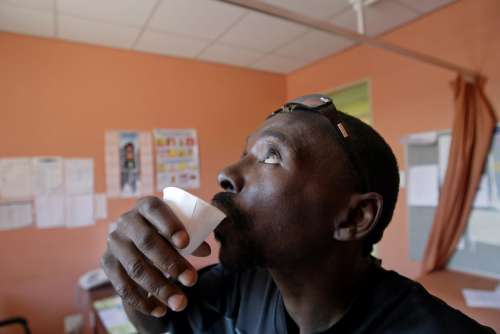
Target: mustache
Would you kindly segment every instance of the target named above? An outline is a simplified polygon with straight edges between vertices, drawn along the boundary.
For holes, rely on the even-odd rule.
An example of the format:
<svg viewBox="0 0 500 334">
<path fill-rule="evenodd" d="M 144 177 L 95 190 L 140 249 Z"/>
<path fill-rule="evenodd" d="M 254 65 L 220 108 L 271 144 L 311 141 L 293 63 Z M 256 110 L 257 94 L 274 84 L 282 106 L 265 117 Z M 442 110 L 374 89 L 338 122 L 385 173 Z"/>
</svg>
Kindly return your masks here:
<svg viewBox="0 0 500 334">
<path fill-rule="evenodd" d="M 215 194 L 212 200 L 212 204 L 218 208 L 226 214 L 228 220 L 232 223 L 239 226 L 244 225 L 249 222 L 248 217 L 243 213 L 235 202 L 234 198 L 235 194 L 228 192 L 222 192 Z"/>
</svg>

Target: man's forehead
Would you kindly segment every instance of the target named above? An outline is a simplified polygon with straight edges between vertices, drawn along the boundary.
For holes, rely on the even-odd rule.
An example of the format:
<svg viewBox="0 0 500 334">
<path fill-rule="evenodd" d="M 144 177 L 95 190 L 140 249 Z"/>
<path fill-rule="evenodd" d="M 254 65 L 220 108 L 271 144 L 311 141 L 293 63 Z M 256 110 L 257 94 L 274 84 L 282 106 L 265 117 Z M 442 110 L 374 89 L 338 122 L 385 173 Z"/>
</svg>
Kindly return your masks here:
<svg viewBox="0 0 500 334">
<path fill-rule="evenodd" d="M 292 120 L 276 116 L 273 117 L 268 119 L 260 125 L 257 129 L 247 136 L 246 140 L 248 144 L 249 143 L 257 140 L 263 137 L 271 137 L 275 139 L 284 143 L 290 142 L 294 140 L 295 134 L 298 131 L 297 126 Z"/>
</svg>

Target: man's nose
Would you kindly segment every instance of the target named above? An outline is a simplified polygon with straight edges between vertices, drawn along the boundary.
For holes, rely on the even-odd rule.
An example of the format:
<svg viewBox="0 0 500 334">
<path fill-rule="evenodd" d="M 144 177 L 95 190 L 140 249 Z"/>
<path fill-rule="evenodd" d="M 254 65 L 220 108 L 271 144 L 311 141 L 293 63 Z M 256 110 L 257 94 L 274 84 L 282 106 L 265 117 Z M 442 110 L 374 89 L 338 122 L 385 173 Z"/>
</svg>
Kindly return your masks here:
<svg viewBox="0 0 500 334">
<path fill-rule="evenodd" d="M 219 172 L 218 177 L 218 182 L 221 187 L 226 191 L 236 193 L 240 193 L 244 186 L 244 179 L 240 172 L 239 174 L 237 167 L 234 164 L 225 168 Z"/>
</svg>

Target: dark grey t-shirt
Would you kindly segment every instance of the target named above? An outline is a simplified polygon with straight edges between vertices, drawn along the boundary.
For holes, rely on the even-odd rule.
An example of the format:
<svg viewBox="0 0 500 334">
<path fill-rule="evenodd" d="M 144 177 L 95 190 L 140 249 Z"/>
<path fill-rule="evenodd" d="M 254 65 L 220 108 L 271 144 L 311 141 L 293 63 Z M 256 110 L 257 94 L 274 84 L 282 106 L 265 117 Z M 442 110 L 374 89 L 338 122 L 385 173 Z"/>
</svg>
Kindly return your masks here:
<svg viewBox="0 0 500 334">
<path fill-rule="evenodd" d="M 173 334 L 204 333 L 222 334 L 227 333 L 243 334 L 264 333 L 294 333 L 298 330 L 287 314 L 281 295 L 267 270 L 258 269 L 235 273 L 228 272 L 220 264 L 200 270 L 198 285 L 187 291 L 189 304 L 185 311 L 179 313 L 169 312 L 166 316 L 170 317 L 168 332 Z M 324 333 L 375 334 L 403 333 L 407 334 L 462 333 L 494 333 L 494 331 L 481 325 L 427 292 L 421 285 L 394 272 L 378 268 L 371 273 L 366 284 L 341 320 Z"/>
</svg>

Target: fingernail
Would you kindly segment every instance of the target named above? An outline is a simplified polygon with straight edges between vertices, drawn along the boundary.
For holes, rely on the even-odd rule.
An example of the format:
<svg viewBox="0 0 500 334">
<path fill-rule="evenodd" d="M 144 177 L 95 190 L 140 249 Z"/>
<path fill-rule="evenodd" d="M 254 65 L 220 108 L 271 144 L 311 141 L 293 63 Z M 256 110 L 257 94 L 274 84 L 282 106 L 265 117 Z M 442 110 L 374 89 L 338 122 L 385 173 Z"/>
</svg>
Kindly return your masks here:
<svg viewBox="0 0 500 334">
<path fill-rule="evenodd" d="M 190 269 L 187 269 L 178 276 L 178 281 L 182 283 L 185 286 L 189 286 L 187 287 L 193 286 L 196 282 L 196 272 Z"/>
<path fill-rule="evenodd" d="M 172 235 L 172 241 L 176 247 L 181 248 L 185 248 L 188 244 L 188 240 L 189 238 L 186 232 L 182 230 L 177 232 Z"/>
<path fill-rule="evenodd" d="M 175 294 L 168 298 L 168 305 L 172 310 L 177 311 L 184 309 L 187 304 L 187 300 L 185 296 L 180 294 Z"/>
<path fill-rule="evenodd" d="M 161 306 L 157 306 L 151 313 L 152 316 L 157 317 L 157 318 L 162 317 L 166 314 L 167 310 L 165 307 Z"/>
</svg>

